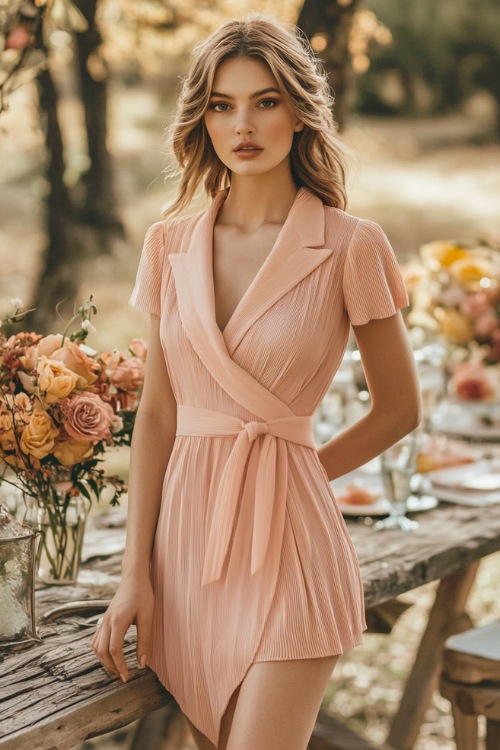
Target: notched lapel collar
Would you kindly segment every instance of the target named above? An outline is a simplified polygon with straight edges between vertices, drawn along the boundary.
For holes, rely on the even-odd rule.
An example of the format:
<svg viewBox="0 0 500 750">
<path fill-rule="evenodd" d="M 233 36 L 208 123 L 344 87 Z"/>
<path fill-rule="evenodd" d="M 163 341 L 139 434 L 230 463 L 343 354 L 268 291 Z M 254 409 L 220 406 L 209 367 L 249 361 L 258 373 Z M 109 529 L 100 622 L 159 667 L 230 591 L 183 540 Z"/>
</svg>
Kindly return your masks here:
<svg viewBox="0 0 500 750">
<path fill-rule="evenodd" d="M 325 208 L 320 199 L 306 188 L 301 188 L 298 193 L 274 246 L 228 323 L 224 331 L 224 338 L 230 353 L 234 351 L 250 327 L 273 305 L 286 293 L 313 271 L 331 255 L 333 249 L 324 247 L 325 235 Z"/>
</svg>

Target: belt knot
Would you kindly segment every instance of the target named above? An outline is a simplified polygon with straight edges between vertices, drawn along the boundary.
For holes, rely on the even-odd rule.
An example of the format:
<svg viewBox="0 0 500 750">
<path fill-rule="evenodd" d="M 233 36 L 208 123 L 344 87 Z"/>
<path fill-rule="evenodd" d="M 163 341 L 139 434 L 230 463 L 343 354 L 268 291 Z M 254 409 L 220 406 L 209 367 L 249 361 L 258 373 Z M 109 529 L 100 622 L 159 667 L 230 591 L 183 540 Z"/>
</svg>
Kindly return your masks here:
<svg viewBox="0 0 500 750">
<path fill-rule="evenodd" d="M 251 442 L 253 442 L 258 436 L 269 433 L 269 426 L 267 422 L 253 421 L 245 423 L 244 428 L 248 435 Z"/>
</svg>

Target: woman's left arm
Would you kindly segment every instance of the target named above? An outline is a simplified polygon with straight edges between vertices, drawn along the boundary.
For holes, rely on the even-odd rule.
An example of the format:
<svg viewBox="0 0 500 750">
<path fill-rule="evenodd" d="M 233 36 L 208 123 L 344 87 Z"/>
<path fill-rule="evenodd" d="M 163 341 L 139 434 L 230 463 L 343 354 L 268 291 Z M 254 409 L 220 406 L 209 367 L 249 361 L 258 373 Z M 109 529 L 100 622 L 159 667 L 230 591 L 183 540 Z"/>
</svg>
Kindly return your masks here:
<svg viewBox="0 0 500 750">
<path fill-rule="evenodd" d="M 330 480 L 352 471 L 372 459 L 413 429 L 419 424 L 421 412 L 420 389 L 412 352 L 401 312 L 389 317 L 372 320 L 366 324 L 353 327 L 364 370 L 371 399 L 371 409 L 367 414 L 347 429 L 320 447 L 317 452 Z"/>
</svg>

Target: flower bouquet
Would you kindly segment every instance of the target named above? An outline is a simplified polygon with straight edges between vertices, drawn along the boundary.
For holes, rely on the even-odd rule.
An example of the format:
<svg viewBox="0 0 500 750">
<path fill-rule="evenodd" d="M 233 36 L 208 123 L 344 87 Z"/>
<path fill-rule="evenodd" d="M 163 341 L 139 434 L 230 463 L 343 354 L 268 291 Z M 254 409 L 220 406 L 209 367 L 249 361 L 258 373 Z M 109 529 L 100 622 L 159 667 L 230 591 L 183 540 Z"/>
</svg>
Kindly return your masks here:
<svg viewBox="0 0 500 750">
<path fill-rule="evenodd" d="M 75 314 L 62 334 L 41 335 L 33 332 L 22 332 L 5 337 L 0 328 L 0 483 L 8 482 L 23 491 L 27 507 L 25 520 L 41 532 L 37 555 L 39 579 L 67 583 L 77 579 L 86 513 L 93 499 L 98 500 L 105 488 L 111 488 L 110 504 L 115 505 L 126 488 L 124 481 L 117 476 L 107 474 L 101 466 L 104 454 L 113 446 L 130 445 L 135 414 L 143 381 L 147 349 L 143 340 L 133 339 L 128 356 L 117 350 L 98 353 L 84 343 L 92 327 L 91 318 L 97 311 L 91 297 Z M 24 314 L 18 300 L 13 300 L 15 312 L 5 320 L 11 322 L 20 321 Z M 68 331 L 77 320 L 80 326 L 69 335 Z"/>
<path fill-rule="evenodd" d="M 424 245 L 420 248 L 419 259 L 406 265 L 403 270 L 412 306 L 406 320 L 408 326 L 420 328 L 446 344 L 449 355 L 448 359 L 449 389 L 451 394 L 462 400 L 477 401 L 498 399 L 500 376 L 500 246 L 486 241 L 474 246 L 448 241 L 436 241 Z"/>
</svg>

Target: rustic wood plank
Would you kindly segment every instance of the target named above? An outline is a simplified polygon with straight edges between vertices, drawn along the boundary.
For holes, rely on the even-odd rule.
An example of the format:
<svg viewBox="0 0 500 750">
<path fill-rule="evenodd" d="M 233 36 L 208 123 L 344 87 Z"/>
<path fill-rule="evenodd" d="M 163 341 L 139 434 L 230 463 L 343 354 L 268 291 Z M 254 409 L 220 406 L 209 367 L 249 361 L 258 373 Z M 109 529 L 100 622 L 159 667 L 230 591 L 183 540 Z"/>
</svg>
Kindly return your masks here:
<svg viewBox="0 0 500 750">
<path fill-rule="evenodd" d="M 73 616 L 39 626 L 42 643 L 33 645 L 29 650 L 17 652 L 0 651 L 0 698 L 3 702 L 0 714 L 0 746 L 2 750 L 49 749 L 64 750 L 83 740 L 118 728 L 169 702 L 172 698 L 149 670 L 137 670 L 126 685 L 107 677 L 90 650 L 89 642 L 95 626 L 87 624 L 85 617 Z M 500 506 L 493 506 L 485 510 L 443 504 L 434 510 L 417 516 L 421 527 L 411 535 L 393 531 L 377 532 L 363 524 L 352 522 L 348 523 L 360 562 L 365 588 L 365 601 L 368 608 L 378 605 L 427 582 L 440 579 L 467 567 L 480 558 L 500 549 Z M 106 545 L 100 542 L 109 531 L 105 517 L 93 522 L 91 517 L 86 546 L 91 553 L 77 586 L 42 586 L 36 592 L 37 621 L 44 612 L 65 601 L 105 599 L 114 595 L 120 576 L 121 553 L 115 553 L 107 558 Z M 131 664 L 135 664 L 135 634 L 131 629 L 126 649 Z M 114 527 L 112 544 L 117 548 L 124 542 L 124 529 Z"/>
</svg>

